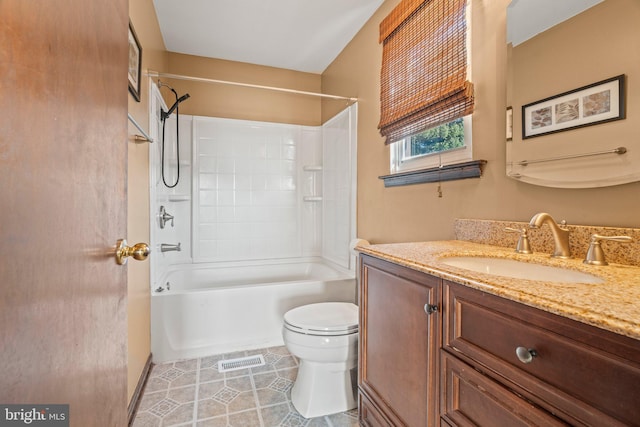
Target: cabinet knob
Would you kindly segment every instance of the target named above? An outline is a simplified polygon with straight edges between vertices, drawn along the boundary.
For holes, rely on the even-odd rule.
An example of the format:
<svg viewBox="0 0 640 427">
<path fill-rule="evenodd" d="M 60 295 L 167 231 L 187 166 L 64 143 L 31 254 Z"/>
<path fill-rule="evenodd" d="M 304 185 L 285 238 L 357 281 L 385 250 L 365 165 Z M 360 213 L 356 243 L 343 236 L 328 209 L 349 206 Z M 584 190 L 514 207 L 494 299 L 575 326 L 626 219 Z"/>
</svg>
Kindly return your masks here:
<svg viewBox="0 0 640 427">
<path fill-rule="evenodd" d="M 438 311 L 438 307 L 437 305 L 425 304 L 424 307 L 425 312 L 429 315 L 430 315 Z"/>
<path fill-rule="evenodd" d="M 525 347 L 520 346 L 516 348 L 516 355 L 519 360 L 523 363 L 527 364 L 532 362 L 534 357 L 536 357 L 537 353 L 535 349 L 528 349 Z"/>
</svg>

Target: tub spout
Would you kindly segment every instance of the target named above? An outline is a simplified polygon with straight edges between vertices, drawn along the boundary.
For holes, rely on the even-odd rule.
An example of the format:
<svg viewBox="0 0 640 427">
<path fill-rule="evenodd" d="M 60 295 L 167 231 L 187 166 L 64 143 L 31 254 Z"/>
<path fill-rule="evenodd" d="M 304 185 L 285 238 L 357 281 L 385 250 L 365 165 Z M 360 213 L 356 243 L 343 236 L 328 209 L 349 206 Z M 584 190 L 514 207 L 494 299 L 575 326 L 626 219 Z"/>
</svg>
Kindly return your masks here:
<svg viewBox="0 0 640 427">
<path fill-rule="evenodd" d="M 550 256 L 557 258 L 570 258 L 569 231 L 560 227 L 549 213 L 544 213 L 539 213 L 533 216 L 529 224 L 530 228 L 536 229 L 540 227 L 545 223 L 549 225 L 553 236 L 555 248 L 553 254 Z"/>
<path fill-rule="evenodd" d="M 177 245 L 171 244 L 162 243 L 160 246 L 160 251 L 162 252 L 177 251 L 181 251 L 181 245 L 179 242 Z"/>
</svg>

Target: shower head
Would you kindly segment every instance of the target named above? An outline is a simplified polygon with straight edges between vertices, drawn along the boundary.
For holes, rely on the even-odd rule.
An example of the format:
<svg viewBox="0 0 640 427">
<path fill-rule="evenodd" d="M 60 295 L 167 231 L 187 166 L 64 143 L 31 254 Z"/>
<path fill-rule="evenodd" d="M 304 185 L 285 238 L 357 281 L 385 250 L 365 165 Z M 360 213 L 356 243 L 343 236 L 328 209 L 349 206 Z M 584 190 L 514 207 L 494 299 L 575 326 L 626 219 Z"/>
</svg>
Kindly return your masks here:
<svg viewBox="0 0 640 427">
<path fill-rule="evenodd" d="M 161 111 L 161 117 L 163 121 L 170 116 L 173 112 L 178 106 L 179 104 L 189 98 L 191 96 L 187 93 L 186 93 L 175 101 L 175 103 L 171 106 L 167 112 L 163 111 Z"/>
</svg>

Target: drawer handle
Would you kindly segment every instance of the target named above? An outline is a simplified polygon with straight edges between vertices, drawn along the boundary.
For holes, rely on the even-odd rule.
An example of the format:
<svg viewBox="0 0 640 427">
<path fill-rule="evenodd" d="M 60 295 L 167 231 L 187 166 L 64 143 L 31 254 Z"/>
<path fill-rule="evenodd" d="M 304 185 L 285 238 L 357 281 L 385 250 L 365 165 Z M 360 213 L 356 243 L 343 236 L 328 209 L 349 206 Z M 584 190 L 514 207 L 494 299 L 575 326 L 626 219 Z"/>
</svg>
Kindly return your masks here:
<svg viewBox="0 0 640 427">
<path fill-rule="evenodd" d="M 424 311 L 429 315 L 430 315 L 437 312 L 438 310 L 438 306 L 436 305 L 425 304 L 424 307 Z"/>
<path fill-rule="evenodd" d="M 537 353 L 535 349 L 528 349 L 524 347 L 520 346 L 516 348 L 516 354 L 519 360 L 523 363 L 527 364 L 532 362 L 533 358 L 537 356 Z"/>
</svg>

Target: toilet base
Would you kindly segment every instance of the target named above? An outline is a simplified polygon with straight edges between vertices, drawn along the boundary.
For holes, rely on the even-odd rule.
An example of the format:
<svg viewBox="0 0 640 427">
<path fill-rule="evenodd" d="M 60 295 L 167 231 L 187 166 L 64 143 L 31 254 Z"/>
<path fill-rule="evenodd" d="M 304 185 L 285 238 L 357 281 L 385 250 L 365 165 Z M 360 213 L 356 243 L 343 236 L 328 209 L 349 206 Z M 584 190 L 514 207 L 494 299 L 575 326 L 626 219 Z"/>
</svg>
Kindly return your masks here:
<svg viewBox="0 0 640 427">
<path fill-rule="evenodd" d="M 344 363 L 318 363 L 302 360 L 301 359 L 297 378 L 291 390 L 292 403 L 296 410 L 305 418 L 313 418 L 347 411 L 357 407 L 357 367 L 350 368 Z"/>
</svg>

